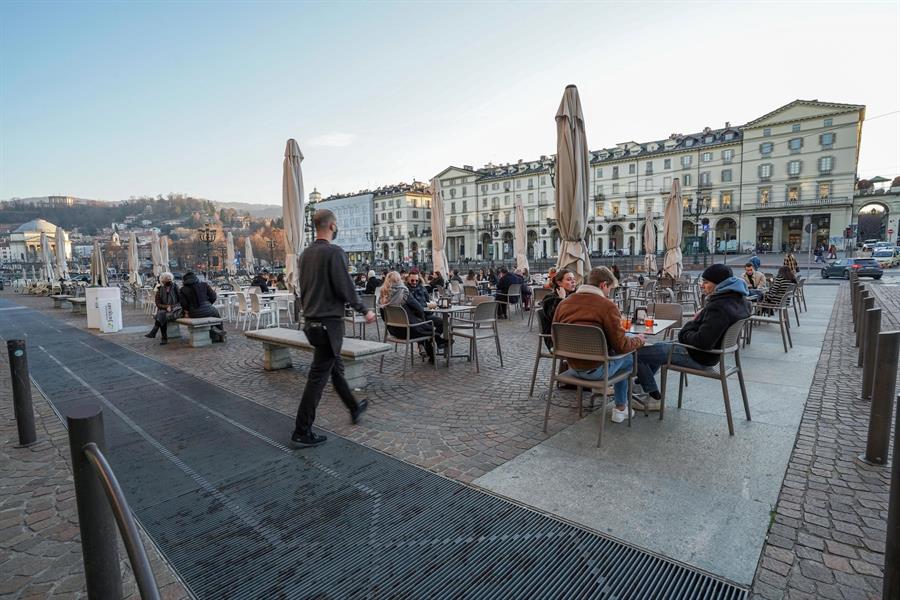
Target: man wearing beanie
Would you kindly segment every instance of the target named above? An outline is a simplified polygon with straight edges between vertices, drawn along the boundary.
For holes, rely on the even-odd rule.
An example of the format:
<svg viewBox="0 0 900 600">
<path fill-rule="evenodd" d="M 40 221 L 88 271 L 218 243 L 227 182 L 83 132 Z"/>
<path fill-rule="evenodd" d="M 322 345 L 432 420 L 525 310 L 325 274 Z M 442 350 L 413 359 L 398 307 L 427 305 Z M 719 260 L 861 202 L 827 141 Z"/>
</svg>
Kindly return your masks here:
<svg viewBox="0 0 900 600">
<path fill-rule="evenodd" d="M 678 333 L 678 342 L 700 349 L 696 350 L 675 345 L 672 354 L 672 364 L 698 369 L 705 369 L 718 364 L 719 356 L 701 350 L 706 349 L 720 349 L 723 336 L 728 328 L 736 322 L 750 316 L 745 300 L 749 293 L 746 285 L 741 279 L 734 277 L 731 269 L 723 264 L 712 264 L 702 274 L 702 287 L 707 297 L 706 305 Z M 653 400 L 648 402 L 648 407 L 658 410 L 661 395 L 655 377 L 661 366 L 667 363 L 672 342 L 663 342 L 640 348 L 637 353 L 638 367 L 638 381 L 643 389 Z"/>
</svg>

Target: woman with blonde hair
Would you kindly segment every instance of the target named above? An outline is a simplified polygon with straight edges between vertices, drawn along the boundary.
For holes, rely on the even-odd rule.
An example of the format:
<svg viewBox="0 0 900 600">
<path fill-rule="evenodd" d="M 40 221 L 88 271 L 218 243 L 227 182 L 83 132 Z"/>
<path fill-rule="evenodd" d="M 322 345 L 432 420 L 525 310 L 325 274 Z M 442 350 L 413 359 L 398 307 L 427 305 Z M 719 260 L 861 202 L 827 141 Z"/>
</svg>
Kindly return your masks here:
<svg viewBox="0 0 900 600">
<path fill-rule="evenodd" d="M 378 301 L 381 308 L 388 306 L 397 306 L 403 308 L 407 315 L 411 328 L 410 333 L 414 336 L 431 334 L 433 329 L 436 336 L 442 336 L 442 323 L 426 319 L 425 308 L 418 302 L 404 283 L 400 274 L 395 271 L 390 271 L 385 278 Z M 429 340 L 423 344 L 429 362 L 433 364 L 435 357 L 434 348 Z M 406 338 L 407 330 L 399 328 L 388 327 L 388 331 L 394 336 L 400 338 Z M 439 347 L 444 347 L 444 340 L 440 337 L 437 338 Z"/>
</svg>

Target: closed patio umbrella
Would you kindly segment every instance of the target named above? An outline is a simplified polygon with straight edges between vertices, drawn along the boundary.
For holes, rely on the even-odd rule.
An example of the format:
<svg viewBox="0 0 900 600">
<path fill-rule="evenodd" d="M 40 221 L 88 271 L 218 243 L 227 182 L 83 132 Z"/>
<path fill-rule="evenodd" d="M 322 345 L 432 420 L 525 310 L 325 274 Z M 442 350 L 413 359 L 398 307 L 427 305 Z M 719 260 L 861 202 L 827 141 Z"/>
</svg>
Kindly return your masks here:
<svg viewBox="0 0 900 600">
<path fill-rule="evenodd" d="M 524 210 L 521 198 L 515 200 L 515 229 L 514 246 L 516 265 L 518 269 L 528 269 L 529 265 L 527 257 L 527 235 L 525 225 Z"/>
<path fill-rule="evenodd" d="M 161 261 L 162 266 L 164 271 L 168 271 L 170 267 L 169 260 L 170 262 L 169 253 L 168 236 L 161 236 L 159 242 Z"/>
<path fill-rule="evenodd" d="M 69 272 L 66 260 L 65 243 L 65 232 L 61 227 L 57 227 L 55 239 L 56 249 L 56 257 L 57 269 L 60 278 L 67 279 L 69 278 Z"/>
<path fill-rule="evenodd" d="M 656 273 L 658 269 L 656 258 L 656 236 L 655 227 L 653 222 L 652 207 L 648 206 L 646 211 L 645 220 L 644 239 L 645 253 L 644 262 L 647 273 L 650 274 Z"/>
<path fill-rule="evenodd" d="M 301 163 L 304 158 L 295 139 L 288 139 L 286 146 L 283 164 L 283 216 L 285 247 L 285 281 L 289 289 L 296 293 L 299 284 L 298 259 L 304 244 L 304 231 L 302 219 L 303 211 L 304 187 L 301 167 Z"/>
<path fill-rule="evenodd" d="M 446 225 L 444 217 L 444 207 L 442 201 L 439 182 L 437 178 L 431 179 L 432 195 L 431 219 L 432 239 L 432 253 L 433 269 L 441 273 L 445 280 L 448 280 L 450 275 L 449 265 L 444 248 L 446 236 Z"/>
<path fill-rule="evenodd" d="M 683 208 L 680 181 L 676 176 L 673 181 L 671 191 L 666 201 L 664 217 L 664 235 L 665 253 L 663 269 L 664 273 L 674 279 L 678 278 L 683 270 L 681 245 L 682 241 L 682 230 Z"/>
<path fill-rule="evenodd" d="M 129 274 L 129 283 L 133 286 L 141 286 L 141 278 L 139 274 L 139 264 L 137 238 L 135 233 L 132 232 L 129 242 L 129 252 L 128 256 Z"/>
<path fill-rule="evenodd" d="M 162 272 L 162 260 L 159 241 L 159 237 L 157 232 L 153 230 L 151 238 L 151 258 L 153 265 L 152 269 L 154 276 L 159 276 Z"/>
<path fill-rule="evenodd" d="M 588 149 L 585 132 L 584 119 L 577 87 L 569 84 L 566 88 L 556 115 L 557 135 L 557 148 L 555 182 L 555 208 L 561 241 L 556 269 L 565 269 L 575 272 L 577 281 L 581 281 L 590 270 L 589 253 L 584 239 L 587 227 L 589 203 L 589 172 Z"/>
<path fill-rule="evenodd" d="M 93 245 L 90 267 L 91 286 L 108 287 L 108 282 L 105 261 L 102 253 L 99 241 L 95 239 Z"/>
<path fill-rule="evenodd" d="M 42 278 L 46 278 L 46 280 L 50 281 L 55 280 L 53 266 L 53 256 L 50 247 L 49 240 L 45 232 L 42 231 L 40 241 L 43 266 L 42 267 Z"/>
<path fill-rule="evenodd" d="M 226 270 L 229 275 L 233 275 L 236 273 L 234 241 L 232 232 L 228 232 L 226 236 Z"/>
<path fill-rule="evenodd" d="M 255 261 L 253 254 L 252 246 L 249 235 L 245 239 L 245 268 L 248 272 L 252 272 L 254 267 Z"/>
</svg>

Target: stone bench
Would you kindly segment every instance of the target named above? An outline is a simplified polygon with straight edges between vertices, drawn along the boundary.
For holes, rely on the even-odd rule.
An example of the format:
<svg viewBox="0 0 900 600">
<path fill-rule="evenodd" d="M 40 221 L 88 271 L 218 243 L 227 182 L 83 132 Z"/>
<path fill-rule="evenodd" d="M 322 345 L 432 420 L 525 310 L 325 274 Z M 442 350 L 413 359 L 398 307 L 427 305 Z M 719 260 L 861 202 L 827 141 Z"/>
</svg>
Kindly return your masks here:
<svg viewBox="0 0 900 600">
<path fill-rule="evenodd" d="M 86 305 L 87 301 L 86 298 L 69 298 L 68 301 L 71 305 L 73 314 L 87 314 Z"/>
<path fill-rule="evenodd" d="M 73 297 L 71 295 L 61 294 L 56 294 L 49 297 L 53 299 L 54 304 L 54 308 L 63 308 L 65 302 L 66 302 Z"/>
<path fill-rule="evenodd" d="M 264 368 L 270 371 L 292 367 L 290 348 L 312 352 L 313 348 L 302 331 L 279 328 L 244 332 L 245 337 L 262 342 L 264 354 Z M 341 357 L 345 367 L 345 377 L 352 388 L 360 388 L 366 385 L 365 363 L 367 359 L 387 353 L 391 349 L 391 345 L 379 342 L 349 338 L 344 338 L 342 347 Z"/>
<path fill-rule="evenodd" d="M 210 332 L 213 326 L 222 324 L 222 319 L 214 317 L 207 317 L 203 318 L 185 318 L 177 319 L 177 324 L 186 326 L 188 330 L 188 340 L 191 347 L 202 347 L 210 345 L 212 342 Z M 180 330 L 178 336 L 180 338 Z"/>
</svg>

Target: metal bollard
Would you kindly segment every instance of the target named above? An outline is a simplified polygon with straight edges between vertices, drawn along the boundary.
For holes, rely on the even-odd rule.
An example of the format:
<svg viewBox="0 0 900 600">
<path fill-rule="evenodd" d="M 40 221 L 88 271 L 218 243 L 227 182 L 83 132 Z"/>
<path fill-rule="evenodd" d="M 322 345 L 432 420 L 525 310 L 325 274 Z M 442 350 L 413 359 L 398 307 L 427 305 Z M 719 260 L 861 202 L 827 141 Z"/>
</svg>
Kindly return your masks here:
<svg viewBox="0 0 900 600">
<path fill-rule="evenodd" d="M 882 599 L 887 600 L 895 600 L 900 597 L 900 443 L 895 442 L 893 454 L 886 536 L 884 575 Z M 896 410 L 895 431 L 900 432 L 900 410 Z M 899 406 L 900 398 L 896 398 Z"/>
<path fill-rule="evenodd" d="M 869 296 L 868 292 L 864 292 L 860 299 L 860 306 L 858 312 L 855 347 L 860 348 L 859 357 L 857 367 L 862 366 L 862 361 L 861 363 L 863 338 L 865 331 L 865 321 L 868 309 L 874 308 L 874 297 Z"/>
<path fill-rule="evenodd" d="M 852 324 L 854 333 L 856 333 L 858 328 L 859 312 L 859 308 L 862 298 L 862 294 L 866 291 L 862 285 L 857 285 L 852 302 L 853 313 L 852 314 Z"/>
<path fill-rule="evenodd" d="M 25 340 L 8 340 L 7 343 L 12 383 L 14 411 L 17 424 L 19 443 L 19 447 L 25 447 L 35 444 L 37 440 L 36 434 L 29 373 Z"/>
<path fill-rule="evenodd" d="M 865 401 L 870 401 L 872 398 L 872 388 L 877 359 L 876 358 L 877 345 L 879 341 L 879 336 L 881 325 L 881 317 L 882 309 L 878 308 L 873 308 L 866 311 L 865 322 L 865 329 L 862 342 L 860 348 L 861 365 L 863 369 L 862 376 L 862 387 L 859 399 Z"/>
<path fill-rule="evenodd" d="M 122 598 L 122 588 L 117 547 L 118 543 L 116 523 L 102 484 L 82 449 L 93 441 L 102 451 L 106 449 L 101 407 L 94 405 L 84 405 L 73 408 L 67 416 L 70 449 L 72 460 L 78 517 L 80 529 L 85 576 L 88 599 Z"/>
<path fill-rule="evenodd" d="M 871 391 L 872 397 L 866 451 L 860 459 L 868 464 L 879 465 L 886 465 L 891 431 L 892 404 L 896 389 L 896 380 L 900 350 L 900 331 L 892 331 L 878 334 L 876 357 L 873 362 L 875 373 Z"/>
<path fill-rule="evenodd" d="M 851 308 L 852 320 L 855 328 L 855 323 L 857 316 L 857 308 L 858 292 L 859 284 L 858 279 L 851 275 L 851 279 L 849 288 L 850 290 L 850 296 Z"/>
</svg>

